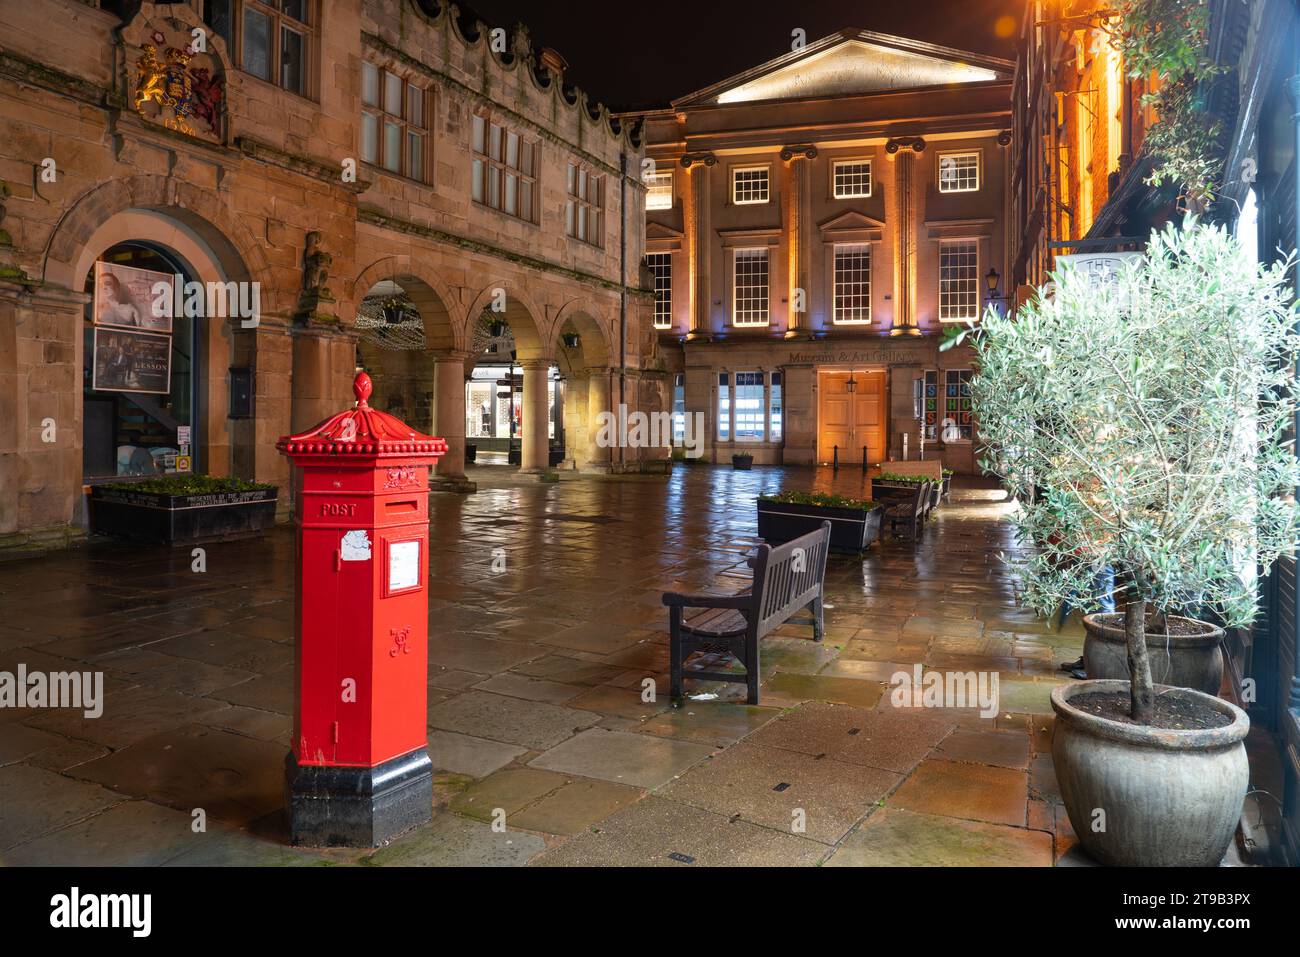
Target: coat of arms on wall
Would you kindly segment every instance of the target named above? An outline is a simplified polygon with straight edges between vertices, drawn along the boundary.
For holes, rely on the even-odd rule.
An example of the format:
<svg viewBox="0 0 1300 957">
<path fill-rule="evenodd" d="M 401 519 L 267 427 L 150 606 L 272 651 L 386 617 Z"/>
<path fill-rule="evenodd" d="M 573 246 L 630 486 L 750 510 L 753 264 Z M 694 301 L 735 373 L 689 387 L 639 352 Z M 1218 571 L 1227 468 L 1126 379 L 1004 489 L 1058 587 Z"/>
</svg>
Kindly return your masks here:
<svg viewBox="0 0 1300 957">
<path fill-rule="evenodd" d="M 221 108 L 224 91 L 219 62 L 209 55 L 195 51 L 192 46 L 169 45 L 161 30 L 154 30 L 141 46 L 141 55 L 136 65 L 134 108 L 143 117 L 160 122 L 168 128 L 187 134 L 220 138 Z"/>
</svg>

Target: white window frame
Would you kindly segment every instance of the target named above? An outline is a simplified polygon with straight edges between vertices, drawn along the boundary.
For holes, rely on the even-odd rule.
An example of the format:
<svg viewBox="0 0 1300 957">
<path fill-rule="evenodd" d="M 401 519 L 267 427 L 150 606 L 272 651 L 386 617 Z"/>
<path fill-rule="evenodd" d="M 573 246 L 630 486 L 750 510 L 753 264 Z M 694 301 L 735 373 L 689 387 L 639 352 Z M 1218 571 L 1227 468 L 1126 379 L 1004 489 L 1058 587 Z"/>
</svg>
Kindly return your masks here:
<svg viewBox="0 0 1300 957">
<path fill-rule="evenodd" d="M 672 308 L 672 252 L 647 252 L 647 257 L 654 280 L 653 288 L 655 295 L 653 318 L 653 328 L 662 330 L 671 328 L 673 323 Z M 666 266 L 666 272 L 662 277 L 656 268 L 655 259 Z M 661 277 L 664 281 L 662 287 Z"/>
<path fill-rule="evenodd" d="M 874 187 L 874 170 L 872 160 L 868 158 L 860 159 L 846 159 L 833 161 L 831 165 L 831 189 L 833 198 L 840 199 L 870 198 Z M 865 192 L 840 192 L 837 180 L 839 168 L 846 166 L 866 166 L 867 187 Z"/>
<path fill-rule="evenodd" d="M 358 128 L 359 145 L 363 160 L 368 165 L 387 174 L 400 176 L 425 184 L 429 183 L 432 165 L 429 161 L 429 148 L 431 140 L 432 91 L 370 60 L 362 60 L 362 75 L 368 68 L 374 72 L 377 91 L 375 102 L 367 102 L 364 95 L 365 85 L 362 81 L 362 113 L 374 123 L 376 152 L 373 158 L 364 156 L 363 128 Z M 399 134 L 397 169 L 390 168 L 384 128 L 389 125 L 397 127 Z M 398 82 L 398 112 L 393 112 L 387 100 L 387 84 L 389 76 Z M 412 91 L 416 91 L 420 102 L 418 110 L 414 109 Z M 419 140 L 418 150 L 412 150 L 412 136 Z M 417 155 L 420 167 L 418 171 L 413 168 Z"/>
<path fill-rule="evenodd" d="M 873 322 L 871 296 L 872 249 L 870 243 L 837 243 L 832 246 L 831 268 L 832 274 L 832 325 L 869 325 Z M 867 259 L 865 283 L 866 305 L 866 317 L 840 318 L 840 304 L 841 286 L 839 274 L 839 260 L 841 251 L 847 252 L 851 250 L 864 251 Z M 852 280 L 856 284 L 864 280 Z"/>
<path fill-rule="evenodd" d="M 674 205 L 674 180 L 672 168 L 665 170 L 657 169 L 648 175 L 646 183 L 647 190 L 645 207 L 647 211 L 672 209 Z M 666 179 L 666 190 L 662 184 Z"/>
<path fill-rule="evenodd" d="M 963 150 L 942 152 L 938 154 L 936 166 L 938 178 L 938 188 L 940 193 L 955 193 L 978 192 L 982 184 L 982 151 L 977 150 Z M 945 159 L 954 159 L 960 157 L 974 157 L 974 186 L 957 186 L 945 182 L 943 168 Z"/>
<path fill-rule="evenodd" d="M 770 166 L 766 164 L 735 166 L 731 171 L 731 199 L 733 205 L 759 205 L 769 203 L 771 199 L 771 175 Z M 762 172 L 763 180 L 762 198 L 755 198 L 739 199 L 738 194 L 738 188 L 739 173 Z"/>
<path fill-rule="evenodd" d="M 980 267 L 981 265 L 980 242 L 979 238 L 955 238 L 940 240 L 939 245 L 938 277 L 939 287 L 938 310 L 940 322 L 963 322 L 978 321 L 981 312 L 982 294 L 980 287 L 981 279 Z M 974 292 L 974 300 L 973 315 L 945 315 L 945 282 L 943 257 L 945 247 L 959 246 L 971 246 L 974 251 L 974 261 L 971 280 Z"/>
<path fill-rule="evenodd" d="M 739 247 L 732 251 L 732 301 L 731 305 L 732 325 L 738 328 L 765 328 L 770 326 L 771 270 L 771 255 L 769 246 Z M 749 306 L 745 310 L 747 317 L 742 319 L 740 305 L 740 264 L 743 259 L 757 258 L 754 254 L 761 254 L 765 264 L 765 294 L 762 299 L 762 320 L 748 318 L 748 314 L 757 311 Z M 745 303 L 758 302 L 756 297 L 746 296 Z M 745 284 L 746 289 L 757 288 L 749 284 Z"/>
</svg>

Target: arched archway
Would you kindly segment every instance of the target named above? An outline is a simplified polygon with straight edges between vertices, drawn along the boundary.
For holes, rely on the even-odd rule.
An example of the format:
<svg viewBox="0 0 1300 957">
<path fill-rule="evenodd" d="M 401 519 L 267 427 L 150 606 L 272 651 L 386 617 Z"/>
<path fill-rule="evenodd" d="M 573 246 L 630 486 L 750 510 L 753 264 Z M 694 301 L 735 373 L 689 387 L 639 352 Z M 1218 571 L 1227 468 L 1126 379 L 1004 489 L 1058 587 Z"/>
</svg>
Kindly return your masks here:
<svg viewBox="0 0 1300 957">
<path fill-rule="evenodd" d="M 563 386 L 565 455 L 575 466 L 602 469 L 608 467 L 612 451 L 598 442 L 602 413 L 618 414 L 611 401 L 611 365 L 612 351 L 604 326 L 585 302 L 576 299 L 565 305 L 556 316 L 556 337 L 555 352 Z"/>
<path fill-rule="evenodd" d="M 358 333 L 358 362 L 371 376 L 375 386 L 373 404 L 405 420 L 415 428 L 443 437 L 449 449 L 439 462 L 436 470 L 441 478 L 457 484 L 464 481 L 466 331 L 463 316 L 455 312 L 456 299 L 439 275 L 403 257 L 392 257 L 368 266 L 351 285 L 350 298 L 354 325 Z"/>
<path fill-rule="evenodd" d="M 230 368 L 237 364 L 235 340 L 242 320 L 256 321 L 272 306 L 272 294 L 256 280 L 267 260 L 246 229 L 204 192 L 151 175 L 109 181 L 87 192 L 64 214 L 48 241 L 41 271 L 47 285 L 88 292 L 91 302 L 67 317 L 79 382 L 70 383 L 79 422 L 77 453 L 82 481 L 107 481 L 155 470 L 272 478 L 256 474 L 252 426 L 229 418 Z M 117 308 L 119 325 L 103 312 L 109 283 L 123 290 L 126 276 L 149 301 L 142 313 Z M 151 294 L 157 282 L 181 277 L 182 310 L 164 321 L 152 313 L 159 305 Z M 158 367 L 156 378 L 145 382 L 137 373 L 141 362 Z M 190 293 L 196 288 L 203 291 L 192 303 Z"/>
</svg>

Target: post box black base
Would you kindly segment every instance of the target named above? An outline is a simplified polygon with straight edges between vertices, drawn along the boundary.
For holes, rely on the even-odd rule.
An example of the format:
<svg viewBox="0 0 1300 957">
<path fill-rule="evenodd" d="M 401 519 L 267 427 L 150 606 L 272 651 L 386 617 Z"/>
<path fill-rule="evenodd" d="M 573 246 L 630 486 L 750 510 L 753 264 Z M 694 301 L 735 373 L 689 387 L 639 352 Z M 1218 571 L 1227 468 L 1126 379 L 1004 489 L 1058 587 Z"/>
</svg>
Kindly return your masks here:
<svg viewBox="0 0 1300 957">
<path fill-rule="evenodd" d="M 425 748 L 421 748 L 371 768 L 299 765 L 291 751 L 286 758 L 286 784 L 290 839 L 293 845 L 320 846 L 376 847 L 405 831 L 432 820 L 432 764 Z"/>
</svg>

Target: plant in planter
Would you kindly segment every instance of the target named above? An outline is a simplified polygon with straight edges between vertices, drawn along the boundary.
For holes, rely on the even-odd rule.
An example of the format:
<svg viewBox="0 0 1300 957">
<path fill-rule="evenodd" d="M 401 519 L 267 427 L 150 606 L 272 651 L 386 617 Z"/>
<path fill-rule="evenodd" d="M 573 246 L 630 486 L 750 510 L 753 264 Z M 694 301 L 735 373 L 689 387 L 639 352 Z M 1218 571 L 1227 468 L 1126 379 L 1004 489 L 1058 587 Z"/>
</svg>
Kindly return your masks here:
<svg viewBox="0 0 1300 957">
<path fill-rule="evenodd" d="M 228 538 L 260 532 L 274 525 L 278 489 L 275 485 L 202 475 L 175 474 L 133 482 L 92 486 L 90 500 L 90 527 L 92 532 L 123 537 L 139 541 L 180 544 Z"/>
<path fill-rule="evenodd" d="M 748 470 L 752 469 L 753 457 L 751 453 L 738 453 L 732 455 L 732 464 L 734 469 L 739 470 Z"/>
<path fill-rule="evenodd" d="M 1121 614 L 1127 680 L 1092 680 L 1058 687 L 1051 696 L 1056 718 L 1052 752 L 1066 808 L 1084 849 L 1105 864 L 1214 865 L 1221 859 L 1239 818 L 1249 773 L 1242 740 L 1249 726 L 1244 711 L 1205 692 L 1171 686 L 1168 672 L 1153 671 L 1149 643 L 1165 645 L 1168 636 L 1205 630 L 1174 611 L 1197 606 L 1210 609 L 1229 626 L 1246 625 L 1255 616 L 1254 568 L 1268 566 L 1295 546 L 1299 518 L 1292 494 L 1300 475 L 1293 452 L 1281 440 L 1294 412 L 1297 343 L 1283 263 L 1266 268 L 1253 264 L 1227 232 L 1189 220 L 1153 235 L 1145 256 L 1106 284 L 1069 269 L 1056 273 L 1053 299 L 1037 298 L 1010 318 L 989 311 L 973 341 L 980 365 L 971 390 L 990 457 L 980 465 L 999 475 L 1020 503 L 1014 518 L 1029 553 L 1016 563 L 1026 603 L 1043 616 L 1093 603 L 1097 582 L 1113 580 Z"/>
<path fill-rule="evenodd" d="M 954 474 L 953 470 L 945 468 L 941 470 L 942 483 L 941 492 L 942 497 L 947 497 L 950 491 L 951 479 Z"/>
<path fill-rule="evenodd" d="M 860 553 L 880 538 L 884 506 L 871 500 L 853 499 L 831 493 L 791 491 L 761 496 L 757 500 L 759 536 L 772 544 L 789 541 L 821 528 L 822 522 L 828 520 L 832 523 L 830 546 L 833 550 Z"/>
</svg>

